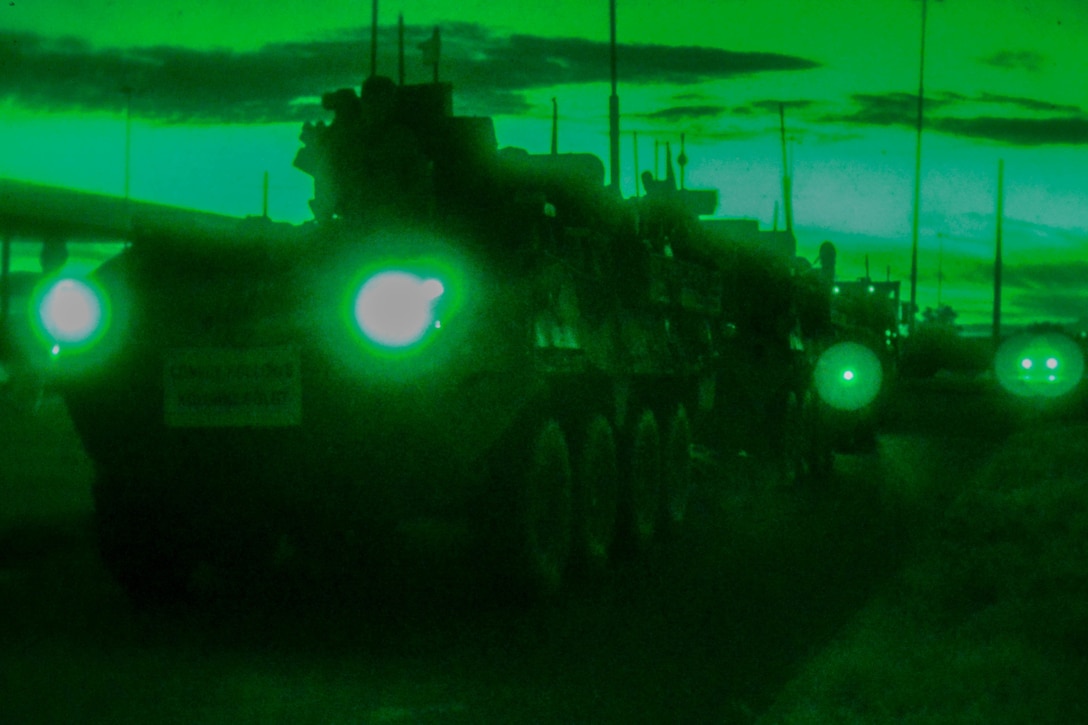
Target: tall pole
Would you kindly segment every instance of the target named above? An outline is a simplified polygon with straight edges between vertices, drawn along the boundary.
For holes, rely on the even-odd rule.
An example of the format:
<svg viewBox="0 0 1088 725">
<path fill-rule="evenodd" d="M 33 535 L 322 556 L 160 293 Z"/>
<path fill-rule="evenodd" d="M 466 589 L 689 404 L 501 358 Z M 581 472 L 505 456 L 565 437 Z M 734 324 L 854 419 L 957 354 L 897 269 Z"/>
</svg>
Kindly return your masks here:
<svg viewBox="0 0 1088 725">
<path fill-rule="evenodd" d="M 993 343 L 995 347 L 1000 344 L 1001 324 L 1001 303 L 1002 269 L 1003 265 L 1002 256 L 1002 234 L 1003 200 L 1004 195 L 1003 186 L 1003 173 L 1004 161 L 999 159 L 998 168 L 996 214 L 996 229 L 994 275 L 993 329 L 992 328 Z"/>
<path fill-rule="evenodd" d="M 779 103 L 781 148 L 782 152 L 782 182 L 783 204 L 785 227 L 786 233 L 792 233 L 792 218 L 791 181 L 789 169 L 788 160 L 784 114 L 784 104 Z"/>
<path fill-rule="evenodd" d="M 557 98 L 553 97 L 552 99 L 552 117 L 551 140 L 550 152 L 554 156 L 558 154 L 558 115 Z"/>
<path fill-rule="evenodd" d="M 685 150 L 685 134 L 681 132 L 681 149 L 677 161 L 680 171 L 680 188 L 681 190 L 685 189 L 685 169 L 687 162 L 687 156 Z"/>
<path fill-rule="evenodd" d="M 263 173 L 262 196 L 262 217 L 266 219 L 268 218 L 268 207 L 269 185 L 269 173 L 267 170 Z"/>
<path fill-rule="evenodd" d="M 619 99 L 617 89 L 617 51 L 616 28 L 616 0 L 610 0 L 610 53 L 611 91 L 609 107 L 610 131 L 610 187 L 615 194 L 620 195 L 620 172 L 619 137 L 620 132 L 619 115 Z"/>
<path fill-rule="evenodd" d="M 2 241 L 2 251 L 0 251 L 0 326 L 6 325 L 10 307 L 10 300 L 11 292 L 10 283 L 11 249 L 12 243 L 11 234 L 5 234 Z"/>
<path fill-rule="evenodd" d="M 133 88 L 127 85 L 121 89 L 125 96 L 125 136 L 124 159 L 124 198 L 127 202 L 130 197 L 131 146 L 131 103 Z"/>
<path fill-rule="evenodd" d="M 944 239 L 945 235 L 942 233 L 938 233 L 939 245 L 938 267 L 937 278 L 938 287 L 937 288 L 937 310 L 939 311 L 942 305 L 943 270 L 943 253 Z"/>
<path fill-rule="evenodd" d="M 439 81 L 440 39 L 440 31 L 437 25 L 433 32 L 432 38 L 434 46 L 433 80 L 433 84 L 437 85 Z"/>
<path fill-rule="evenodd" d="M 402 12 L 398 17 L 398 75 L 399 85 L 403 86 L 405 82 L 405 51 L 404 47 L 405 37 L 404 17 Z"/>
<path fill-rule="evenodd" d="M 377 52 L 378 20 L 378 0 L 372 0 L 371 27 L 370 67 L 370 77 L 376 76 Z"/>
<path fill-rule="evenodd" d="M 922 14 L 920 52 L 919 81 L 917 104 L 915 171 L 913 197 L 912 239 L 910 293 L 910 315 L 908 319 L 908 334 L 914 331 L 917 306 L 918 240 L 919 231 L 921 155 L 923 117 L 925 44 L 927 9 L 927 0 L 922 0 Z"/>
</svg>

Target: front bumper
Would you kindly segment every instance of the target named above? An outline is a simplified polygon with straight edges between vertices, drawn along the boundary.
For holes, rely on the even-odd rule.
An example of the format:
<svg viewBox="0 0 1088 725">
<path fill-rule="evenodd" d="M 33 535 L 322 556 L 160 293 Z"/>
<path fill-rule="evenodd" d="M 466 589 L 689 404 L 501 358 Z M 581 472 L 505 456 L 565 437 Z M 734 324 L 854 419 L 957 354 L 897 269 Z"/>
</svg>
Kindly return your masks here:
<svg viewBox="0 0 1088 725">
<path fill-rule="evenodd" d="M 158 490 L 163 499 L 203 497 L 219 506 L 238 507 L 261 500 L 274 507 L 339 508 L 376 517 L 394 517 L 460 508 L 481 491 L 480 461 L 536 393 L 533 379 L 525 372 L 444 374 L 394 381 L 379 375 L 368 376 L 336 366 L 316 350 L 303 348 L 297 352 L 299 363 L 297 419 L 291 405 L 269 407 L 274 420 L 256 420 L 253 405 L 240 415 L 202 414 L 179 415 L 168 369 L 179 358 L 169 351 L 130 356 L 96 375 L 66 382 L 63 389 L 73 422 L 101 476 L 126 479 Z"/>
</svg>

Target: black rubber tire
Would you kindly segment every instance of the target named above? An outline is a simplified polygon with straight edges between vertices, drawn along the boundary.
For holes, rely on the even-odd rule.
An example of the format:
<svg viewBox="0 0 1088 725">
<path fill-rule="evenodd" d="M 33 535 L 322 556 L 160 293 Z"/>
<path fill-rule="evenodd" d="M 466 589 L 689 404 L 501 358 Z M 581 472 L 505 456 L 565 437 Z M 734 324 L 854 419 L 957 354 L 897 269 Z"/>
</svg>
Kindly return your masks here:
<svg viewBox="0 0 1088 725">
<path fill-rule="evenodd" d="M 527 595 L 533 598 L 553 596 L 561 589 L 572 548 L 572 506 L 573 476 L 567 438 L 561 425 L 553 418 L 540 425 L 531 440 L 523 472 L 514 492 L 516 500 L 516 540 L 515 575 Z"/>
<path fill-rule="evenodd" d="M 803 404 L 795 392 L 791 390 L 785 394 L 782 412 L 780 463 L 783 483 L 790 486 L 799 484 L 808 479 L 808 456 Z"/>
<path fill-rule="evenodd" d="M 191 582 L 198 561 L 173 532 L 177 532 L 176 521 L 167 526 L 170 514 L 155 502 L 153 496 L 140 486 L 140 482 L 118 475 L 100 475 L 93 488 L 95 511 L 95 528 L 100 556 L 106 569 L 125 591 L 131 601 L 138 606 L 159 606 L 188 601 L 192 595 Z"/>
<path fill-rule="evenodd" d="M 809 389 L 805 395 L 802 407 L 802 416 L 806 437 L 806 472 L 808 480 L 816 482 L 825 480 L 832 475 L 834 467 L 834 448 L 832 436 L 829 430 L 825 412 L 815 390 Z"/>
<path fill-rule="evenodd" d="M 664 444 L 662 469 L 661 502 L 659 514 L 659 525 L 662 533 L 668 535 L 674 534 L 682 527 L 686 514 L 691 491 L 693 470 L 691 457 L 692 427 L 685 407 L 681 404 L 674 412 L 670 421 Z"/>
<path fill-rule="evenodd" d="M 661 438 L 656 416 L 651 409 L 645 409 L 636 421 L 630 433 L 627 449 L 628 470 L 621 489 L 620 512 L 623 534 L 635 551 L 643 551 L 649 546 L 655 535 L 659 516 L 662 480 L 661 469 Z"/>
<path fill-rule="evenodd" d="M 578 461 L 574 505 L 574 555 L 580 565 L 590 572 L 600 570 L 607 564 L 616 534 L 619 488 L 619 478 L 614 428 L 603 415 L 594 415 L 586 426 Z"/>
</svg>

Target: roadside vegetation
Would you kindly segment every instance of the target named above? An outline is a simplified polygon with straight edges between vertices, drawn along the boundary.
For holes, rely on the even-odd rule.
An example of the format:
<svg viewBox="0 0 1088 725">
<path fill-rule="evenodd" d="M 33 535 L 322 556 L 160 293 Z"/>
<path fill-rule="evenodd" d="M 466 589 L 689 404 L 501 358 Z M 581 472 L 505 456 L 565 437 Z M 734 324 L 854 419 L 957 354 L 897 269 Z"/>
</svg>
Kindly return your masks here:
<svg viewBox="0 0 1088 725">
<path fill-rule="evenodd" d="M 914 547 L 903 570 L 787 685 L 759 723 L 1060 723 L 1088 721 L 1084 684 L 1088 679 L 1088 475 L 1088 424 L 1018 433 L 953 497 L 932 496 L 929 510 L 919 509 L 915 518 Z"/>
</svg>

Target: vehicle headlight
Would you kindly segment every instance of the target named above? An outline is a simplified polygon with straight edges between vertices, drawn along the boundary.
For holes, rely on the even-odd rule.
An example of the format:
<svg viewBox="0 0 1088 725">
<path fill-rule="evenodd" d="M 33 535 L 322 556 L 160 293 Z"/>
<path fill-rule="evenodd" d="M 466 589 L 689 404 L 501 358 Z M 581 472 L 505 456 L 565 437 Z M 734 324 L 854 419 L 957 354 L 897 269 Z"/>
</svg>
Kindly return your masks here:
<svg viewBox="0 0 1088 725">
<path fill-rule="evenodd" d="M 1068 393 L 1081 381 L 1084 371 L 1084 355 L 1076 343 L 1065 335 L 1055 331 L 1036 334 L 1021 334 L 1008 339 L 999 347 L 994 359 L 995 373 L 1002 386 L 1010 392 L 1021 397 L 1037 397 L 1056 398 Z"/>
<path fill-rule="evenodd" d="M 52 283 L 36 299 L 36 314 L 43 342 L 53 348 L 54 353 L 65 347 L 79 347 L 93 343 L 101 336 L 107 325 L 108 306 L 104 293 L 89 282 L 65 277 Z"/>
<path fill-rule="evenodd" d="M 866 346 L 853 342 L 840 342 L 832 346 L 822 354 L 817 362 L 814 375 L 817 392 L 826 403 L 836 409 L 850 411 L 857 410 L 869 404 L 877 397 L 882 385 L 882 366 L 876 354 Z"/>
<path fill-rule="evenodd" d="M 386 271 L 374 275 L 367 279 L 356 295 L 353 306 L 354 318 L 359 328 L 368 339 L 384 347 L 401 348 L 410 346 L 420 341 L 428 331 L 442 326 L 437 314 L 438 305 L 445 292 L 445 287 L 439 279 L 422 277 L 403 271 Z"/>
</svg>

